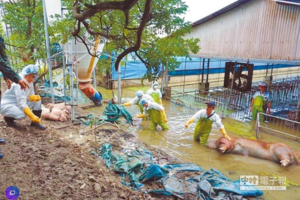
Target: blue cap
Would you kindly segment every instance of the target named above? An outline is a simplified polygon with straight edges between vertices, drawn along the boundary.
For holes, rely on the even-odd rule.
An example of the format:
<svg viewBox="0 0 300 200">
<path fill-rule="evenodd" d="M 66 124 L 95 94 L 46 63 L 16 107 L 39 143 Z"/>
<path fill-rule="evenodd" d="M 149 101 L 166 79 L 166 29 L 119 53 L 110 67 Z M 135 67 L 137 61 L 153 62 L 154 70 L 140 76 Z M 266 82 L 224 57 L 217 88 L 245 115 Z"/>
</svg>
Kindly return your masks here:
<svg viewBox="0 0 300 200">
<path fill-rule="evenodd" d="M 144 92 L 140 90 L 136 92 L 136 96 L 138 97 L 142 97 L 143 93 Z"/>
<path fill-rule="evenodd" d="M 146 99 L 141 99 L 139 102 L 140 105 L 143 106 L 144 106 L 144 104 L 148 103 Z"/>
<path fill-rule="evenodd" d="M 209 106 L 211 106 L 215 107 L 216 106 L 215 102 L 212 101 L 204 103 L 207 104 Z"/>
<path fill-rule="evenodd" d="M 268 86 L 267 83 L 263 82 L 258 85 L 261 87 L 267 87 Z"/>
<path fill-rule="evenodd" d="M 25 76 L 30 74 L 34 74 L 38 73 L 38 67 L 36 65 L 30 64 L 32 65 L 28 65 L 22 69 L 22 74 Z"/>
</svg>

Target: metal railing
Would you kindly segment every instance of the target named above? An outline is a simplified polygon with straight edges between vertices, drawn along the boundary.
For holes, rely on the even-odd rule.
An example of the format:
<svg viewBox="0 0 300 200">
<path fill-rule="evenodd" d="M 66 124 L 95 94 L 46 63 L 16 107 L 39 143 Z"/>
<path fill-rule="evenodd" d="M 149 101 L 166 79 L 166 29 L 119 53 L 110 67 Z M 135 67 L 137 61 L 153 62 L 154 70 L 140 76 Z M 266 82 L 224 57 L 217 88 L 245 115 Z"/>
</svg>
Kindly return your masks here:
<svg viewBox="0 0 300 200">
<path fill-rule="evenodd" d="M 258 113 L 257 116 L 255 128 L 256 130 L 256 137 L 258 141 L 260 138 L 261 132 L 267 133 L 270 134 L 274 134 L 278 136 L 298 141 L 300 141 L 300 122 L 295 121 L 275 116 L 263 113 Z"/>
<path fill-rule="evenodd" d="M 277 80 L 273 82 L 270 88 L 270 90 L 272 93 L 272 106 L 283 106 L 287 103 L 286 102 L 294 103 L 297 102 L 298 98 L 298 94 L 300 93 L 300 77 L 294 77 L 296 78 L 283 79 Z"/>
<path fill-rule="evenodd" d="M 200 108 L 204 108 L 205 106 L 204 101 L 216 101 L 221 108 L 220 112 L 225 116 L 231 115 L 230 117 L 243 121 L 247 120 L 251 120 L 251 114 L 249 111 L 250 102 L 251 102 L 253 94 L 257 91 L 259 91 L 259 82 L 254 82 L 251 91 L 246 92 L 242 92 L 235 90 L 233 90 L 219 86 L 220 87 L 211 87 L 209 91 L 199 90 L 199 83 L 188 84 L 184 85 L 176 85 L 168 87 L 170 91 L 170 98 L 173 102 L 191 107 Z M 300 84 L 300 77 L 293 77 L 284 79 L 274 80 L 269 90 L 271 92 L 272 100 L 272 107 L 274 112 L 276 112 L 289 109 L 292 106 L 296 107 L 299 100 Z"/>
<path fill-rule="evenodd" d="M 189 90 L 189 92 L 182 92 L 182 90 L 173 90 L 172 88 L 171 102 L 175 103 L 177 105 L 183 105 L 188 107 L 192 109 L 201 109 L 206 108 L 206 102 L 213 101 L 216 103 L 215 111 L 219 114 L 224 117 L 228 115 L 228 111 L 227 107 L 232 97 L 233 96 L 230 97 L 224 96 L 224 92 L 221 92 L 218 94 L 208 92 L 199 90 Z"/>
</svg>

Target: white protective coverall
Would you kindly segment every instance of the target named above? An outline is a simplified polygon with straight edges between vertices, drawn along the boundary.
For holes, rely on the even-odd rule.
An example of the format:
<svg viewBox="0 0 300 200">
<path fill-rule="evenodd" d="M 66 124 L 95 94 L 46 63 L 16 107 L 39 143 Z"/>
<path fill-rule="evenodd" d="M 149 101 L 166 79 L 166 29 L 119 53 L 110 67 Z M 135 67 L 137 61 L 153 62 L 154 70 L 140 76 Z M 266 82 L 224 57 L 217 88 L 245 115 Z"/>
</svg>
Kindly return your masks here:
<svg viewBox="0 0 300 200">
<path fill-rule="evenodd" d="M 23 110 L 25 107 L 29 107 L 32 110 L 41 110 L 41 100 L 37 102 L 35 102 L 28 100 L 28 97 L 35 94 L 34 89 L 33 83 L 28 83 L 25 78 L 24 80 L 24 76 L 21 72 L 20 77 L 28 84 L 30 88 L 26 88 L 25 91 L 21 89 L 20 85 L 19 85 L 15 83 L 12 84 L 11 89 L 5 91 L 5 92 L 2 98 L 1 103 L 0 114 L 1 114 L 5 117 L 11 117 L 17 119 L 22 119 L 26 117 L 26 116 Z"/>
</svg>

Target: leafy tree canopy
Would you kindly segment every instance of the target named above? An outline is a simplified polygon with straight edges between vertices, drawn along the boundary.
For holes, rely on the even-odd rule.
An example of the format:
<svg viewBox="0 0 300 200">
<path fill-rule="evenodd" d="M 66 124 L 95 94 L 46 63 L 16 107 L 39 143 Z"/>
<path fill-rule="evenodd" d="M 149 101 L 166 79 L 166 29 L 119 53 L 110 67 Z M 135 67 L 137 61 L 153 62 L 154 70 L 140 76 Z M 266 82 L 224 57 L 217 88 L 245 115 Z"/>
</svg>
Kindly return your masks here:
<svg viewBox="0 0 300 200">
<path fill-rule="evenodd" d="M 14 49 L 8 53 L 11 55 L 11 61 L 14 66 L 23 66 L 29 63 L 35 63 L 35 60 L 47 57 L 46 56 L 45 45 L 45 37 L 43 25 L 43 6 L 41 0 L 9 0 L 4 3 L 4 9 L 3 22 L 7 25 L 9 34 L 10 37 L 6 40 L 8 50 L 9 49 Z M 15 61 L 18 60 L 18 62 Z"/>
<path fill-rule="evenodd" d="M 152 79 L 153 73 L 159 73 L 161 64 L 172 70 L 180 64 L 173 58 L 176 56 L 188 56 L 189 52 L 197 53 L 199 50 L 198 43 L 199 39 L 183 39 L 182 37 L 191 30 L 190 23 L 184 21 L 183 14 L 187 11 L 187 7 L 182 0 L 75 0 L 63 0 L 63 3 L 67 10 L 72 10 L 60 20 L 60 16 L 53 16 L 58 19 L 50 30 L 56 33 L 54 40 L 61 39 L 64 44 L 67 40 L 70 33 L 80 41 L 87 45 L 90 41 L 98 36 L 105 40 L 106 43 L 104 51 L 111 55 L 118 55 L 115 64 L 115 68 L 118 69 L 120 62 L 130 53 L 141 60 L 148 67 L 148 78 Z M 109 67 L 111 63 L 104 59 L 100 61 L 99 65 Z"/>
</svg>

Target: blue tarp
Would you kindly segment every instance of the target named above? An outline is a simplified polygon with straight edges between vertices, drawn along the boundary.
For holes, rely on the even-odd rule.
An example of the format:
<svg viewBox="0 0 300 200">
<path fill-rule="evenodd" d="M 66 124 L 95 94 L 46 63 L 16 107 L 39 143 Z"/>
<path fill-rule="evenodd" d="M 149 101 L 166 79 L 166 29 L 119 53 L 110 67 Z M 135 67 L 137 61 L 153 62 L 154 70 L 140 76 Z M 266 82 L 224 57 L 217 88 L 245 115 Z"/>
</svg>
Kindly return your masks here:
<svg viewBox="0 0 300 200">
<path fill-rule="evenodd" d="M 191 58 L 191 59 L 183 57 L 177 57 L 177 61 L 181 62 L 180 66 L 173 71 L 169 71 L 168 74 L 170 76 L 197 75 L 202 74 L 203 59 L 197 58 Z M 126 67 L 121 65 L 121 79 L 135 79 L 142 78 L 147 71 L 145 66 L 142 62 L 138 61 L 126 61 Z M 225 63 L 229 61 L 214 59 L 210 59 L 209 70 L 209 74 L 221 73 L 225 73 Z M 271 69 L 272 65 L 267 66 L 267 63 L 254 63 L 250 62 L 250 64 L 254 64 L 254 70 L 260 70 Z M 273 69 L 283 68 L 288 67 L 295 67 L 295 65 L 279 64 L 274 64 Z M 112 66 L 112 77 L 113 81 L 118 79 L 118 74 Z M 206 74 L 207 72 L 207 58 L 205 61 L 203 73 Z"/>
<path fill-rule="evenodd" d="M 129 151 L 124 150 L 121 152 L 113 151 L 111 144 L 106 143 L 96 152 L 89 152 L 92 154 L 104 159 L 105 163 L 108 168 L 113 170 L 121 175 L 123 184 L 133 189 L 137 189 L 147 193 L 152 193 L 162 195 L 175 196 L 184 199 L 186 194 L 195 196 L 195 199 L 233 200 L 243 200 L 243 197 L 257 197 L 263 195 L 263 192 L 251 185 L 251 190 L 240 190 L 240 180 L 235 181 L 231 181 L 218 171 L 213 169 L 205 171 L 197 165 L 191 163 L 169 164 L 161 166 L 154 163 L 151 152 L 144 148 L 144 147 Z M 159 188 L 154 190 L 146 187 L 148 182 L 153 182 L 150 184 L 158 183 Z M 186 178 L 181 178 L 180 174 L 186 172 L 190 172 L 184 176 Z"/>
<path fill-rule="evenodd" d="M 105 120 L 112 122 L 112 123 L 116 121 L 120 116 L 124 116 L 125 119 L 131 124 L 132 124 L 132 117 L 128 111 L 127 111 L 123 105 L 120 105 L 118 106 L 109 102 L 109 103 L 106 107 L 103 113 L 103 114 L 107 115 L 107 119 Z"/>
</svg>

